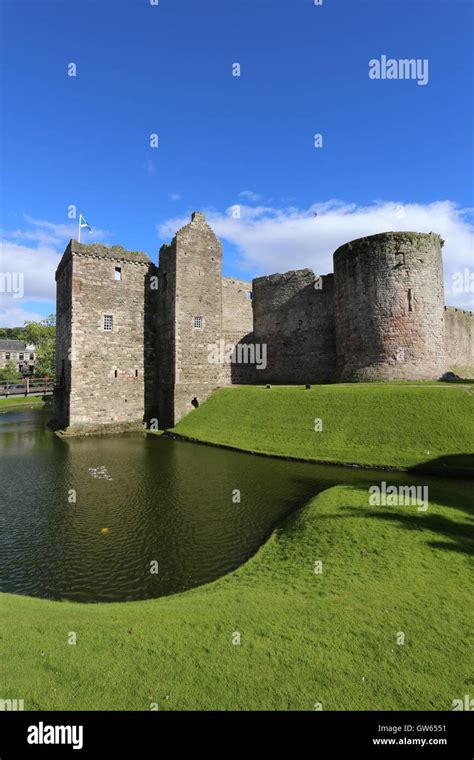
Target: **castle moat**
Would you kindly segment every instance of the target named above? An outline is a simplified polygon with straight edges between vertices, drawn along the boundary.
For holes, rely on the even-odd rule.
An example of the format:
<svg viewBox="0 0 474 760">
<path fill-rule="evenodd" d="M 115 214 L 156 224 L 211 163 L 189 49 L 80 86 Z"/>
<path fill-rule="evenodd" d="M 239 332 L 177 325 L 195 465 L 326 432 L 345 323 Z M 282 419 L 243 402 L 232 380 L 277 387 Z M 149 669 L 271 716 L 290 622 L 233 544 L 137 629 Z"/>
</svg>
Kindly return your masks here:
<svg viewBox="0 0 474 760">
<path fill-rule="evenodd" d="M 117 436 L 102 435 L 62 440 L 46 427 L 51 411 L 30 409 L 0 413 L 0 474 L 2 483 L 0 549 L 0 591 L 58 600 L 68 599 L 80 602 L 115 602 L 153 598 L 179 592 L 214 580 L 238 567 L 254 554 L 284 517 L 302 506 L 317 493 L 336 484 L 381 478 L 373 472 L 272 459 L 140 433 Z M 403 482 L 404 474 L 384 473 L 384 481 Z"/>
</svg>

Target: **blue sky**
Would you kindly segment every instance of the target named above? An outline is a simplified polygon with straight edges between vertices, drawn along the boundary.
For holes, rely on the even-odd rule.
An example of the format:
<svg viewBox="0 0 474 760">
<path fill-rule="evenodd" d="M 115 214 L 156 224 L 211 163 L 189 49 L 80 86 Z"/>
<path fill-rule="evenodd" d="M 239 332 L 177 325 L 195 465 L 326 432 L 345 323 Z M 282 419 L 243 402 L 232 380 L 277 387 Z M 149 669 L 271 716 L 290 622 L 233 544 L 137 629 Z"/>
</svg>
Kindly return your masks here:
<svg viewBox="0 0 474 760">
<path fill-rule="evenodd" d="M 159 247 L 197 209 L 204 210 L 224 245 L 224 273 L 248 279 L 259 274 L 311 265 L 316 271 L 331 271 L 331 255 L 337 245 L 360 234 L 400 228 L 440 231 L 446 240 L 445 261 L 449 302 L 473 309 L 471 291 L 449 292 L 452 275 L 472 265 L 473 98 L 472 93 L 472 3 L 460 0 L 348 2 L 325 0 L 317 7 L 312 0 L 160 0 L 156 7 L 147 0 L 62 0 L 57 2 L 2 0 L 2 175 L 1 222 L 3 245 L 2 271 L 25 271 L 24 297 L 3 293 L 0 324 L 21 324 L 24 318 L 54 312 L 54 268 L 69 237 L 76 236 L 74 223 L 68 218 L 68 206 L 76 205 L 94 229 L 83 233 L 84 242 L 101 241 L 147 251 L 155 261 Z M 425 86 L 414 80 L 373 80 L 368 77 L 369 60 L 381 57 L 428 60 L 429 80 Z M 230 218 L 230 208 L 241 205 L 241 220 Z M 323 134 L 323 148 L 314 148 L 314 133 Z M 151 133 L 159 134 L 159 148 L 150 148 Z M 232 64 L 240 63 L 241 77 L 232 77 Z M 76 63 L 77 77 L 68 76 L 68 63 Z"/>
</svg>

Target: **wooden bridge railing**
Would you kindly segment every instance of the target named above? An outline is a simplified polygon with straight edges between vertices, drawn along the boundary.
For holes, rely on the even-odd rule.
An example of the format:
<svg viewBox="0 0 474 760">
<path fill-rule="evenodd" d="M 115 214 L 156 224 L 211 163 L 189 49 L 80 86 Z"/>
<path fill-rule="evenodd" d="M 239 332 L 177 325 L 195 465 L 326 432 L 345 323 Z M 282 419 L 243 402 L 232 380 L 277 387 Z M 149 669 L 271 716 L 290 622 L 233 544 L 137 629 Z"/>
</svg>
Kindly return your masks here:
<svg viewBox="0 0 474 760">
<path fill-rule="evenodd" d="M 13 395 L 24 396 L 40 394 L 48 394 L 53 392 L 54 382 L 51 378 L 25 378 L 19 381 L 9 382 L 0 380 L 0 396 L 8 397 Z"/>
</svg>

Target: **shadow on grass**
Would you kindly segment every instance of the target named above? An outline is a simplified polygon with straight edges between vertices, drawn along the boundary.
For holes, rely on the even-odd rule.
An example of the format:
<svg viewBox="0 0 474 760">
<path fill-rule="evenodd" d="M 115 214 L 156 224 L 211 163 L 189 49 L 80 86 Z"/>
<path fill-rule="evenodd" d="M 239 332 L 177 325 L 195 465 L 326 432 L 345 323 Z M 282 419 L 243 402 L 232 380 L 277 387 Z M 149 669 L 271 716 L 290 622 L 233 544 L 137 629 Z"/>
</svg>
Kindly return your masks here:
<svg viewBox="0 0 474 760">
<path fill-rule="evenodd" d="M 346 517 L 358 517 L 369 520 L 377 520 L 383 523 L 396 523 L 406 530 L 418 531 L 426 540 L 427 546 L 444 551 L 455 552 L 470 556 L 474 555 L 474 479 L 454 480 L 450 471 L 450 477 L 443 478 L 439 477 L 439 461 L 448 460 L 447 464 L 451 467 L 469 459 L 472 463 L 473 455 L 455 455 L 433 460 L 438 477 L 423 477 L 424 473 L 415 468 L 417 472 L 407 473 L 379 472 L 366 473 L 358 480 L 343 475 L 340 479 L 327 480 L 323 488 L 319 488 L 319 494 L 337 485 L 348 486 L 367 496 L 367 507 L 348 504 L 341 506 L 344 514 L 320 514 L 319 519 L 340 519 Z M 428 486 L 428 511 L 418 511 L 417 505 L 397 506 L 369 506 L 369 488 L 374 485 L 380 485 L 383 480 L 387 485 L 404 486 Z M 464 514 L 464 518 L 440 514 L 431 507 L 435 503 L 445 508 L 456 510 Z M 291 527 L 298 516 L 296 512 L 288 521 L 286 525 Z"/>
<path fill-rule="evenodd" d="M 361 510 L 353 507 L 347 507 L 346 510 L 355 516 L 363 516 L 371 520 L 378 520 L 384 523 L 398 523 L 403 529 L 417 531 L 426 535 L 426 532 L 438 534 L 440 537 L 449 540 L 426 540 L 429 546 L 445 551 L 455 551 L 470 556 L 474 556 L 474 524 L 458 521 L 436 514 L 430 514 L 428 507 L 428 512 L 420 513 L 393 511 L 393 508 L 376 507 L 372 510 L 386 510 L 382 511 Z M 406 507 L 406 509 L 416 509 L 416 507 Z"/>
<path fill-rule="evenodd" d="M 474 478 L 474 454 L 466 454 L 460 454 L 444 455 L 439 457 L 414 466 L 409 469 L 409 472 L 422 474 L 424 473 L 449 477 Z"/>
</svg>

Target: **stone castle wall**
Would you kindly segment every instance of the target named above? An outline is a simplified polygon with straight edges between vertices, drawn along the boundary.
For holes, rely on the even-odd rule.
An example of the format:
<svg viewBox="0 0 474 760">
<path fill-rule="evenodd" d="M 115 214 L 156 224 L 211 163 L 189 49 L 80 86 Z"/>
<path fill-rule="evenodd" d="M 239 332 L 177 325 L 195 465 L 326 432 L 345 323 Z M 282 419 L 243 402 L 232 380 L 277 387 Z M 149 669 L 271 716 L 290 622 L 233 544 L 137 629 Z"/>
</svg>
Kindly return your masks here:
<svg viewBox="0 0 474 760">
<path fill-rule="evenodd" d="M 76 433 L 139 428 L 145 422 L 169 428 L 223 385 L 246 383 L 304 384 L 343 381 L 441 378 L 446 370 L 473 366 L 473 314 L 444 307 L 440 236 L 430 233 L 390 232 L 359 239 L 340 247 L 334 254 L 334 274 L 317 277 L 310 268 L 257 278 L 252 283 L 221 276 L 223 248 L 202 214 L 195 212 L 190 222 L 178 231 L 172 242 L 160 249 L 158 269 L 144 253 L 127 251 L 118 246 L 84 245 L 71 240 L 57 269 L 57 388 L 55 392 L 55 416 L 60 426 Z M 235 346 L 239 363 L 225 361 L 227 346 Z M 104 330 L 104 315 L 113 316 L 113 330 Z"/>
<path fill-rule="evenodd" d="M 447 364 L 447 369 L 452 371 L 461 370 L 469 370 L 474 371 L 474 313 L 450 307 L 445 307 L 444 315 L 445 331 L 445 353 Z"/>
<path fill-rule="evenodd" d="M 152 265 L 146 254 L 129 252 L 117 247 L 108 249 L 103 246 L 86 246 L 73 242 L 67 252 L 63 273 L 68 283 L 64 289 L 65 294 L 72 283 L 71 306 L 72 321 L 66 318 L 66 330 L 62 316 L 58 332 L 59 366 L 69 362 L 65 352 L 70 348 L 71 359 L 69 368 L 70 382 L 68 419 L 64 420 L 71 429 L 79 431 L 88 427 L 116 426 L 136 428 L 142 426 L 145 418 L 145 356 L 153 350 L 153 341 L 145 315 L 145 305 L 148 300 L 147 287 Z M 112 330 L 104 331 L 104 315 L 112 316 Z M 121 280 L 115 279 L 116 269 L 120 269 Z M 63 403 L 63 410 L 56 414 L 64 416 L 66 407 Z M 153 366 L 147 366 L 146 373 L 153 372 Z M 62 293 L 59 297 L 59 308 L 62 297 Z"/>
<path fill-rule="evenodd" d="M 221 365 L 208 362 L 208 344 L 217 343 L 222 337 L 222 246 L 202 214 L 195 212 L 190 223 L 177 232 L 175 246 L 176 271 L 175 282 L 170 284 L 176 292 L 175 320 L 175 375 L 172 425 L 206 399 L 221 383 Z M 200 320 L 200 327 L 195 326 L 195 319 Z"/>
<path fill-rule="evenodd" d="M 69 425 L 70 413 L 71 367 L 72 325 L 72 263 L 71 244 L 70 242 L 56 271 L 56 387 L 54 393 L 55 416 L 58 423 L 65 427 Z"/>
<path fill-rule="evenodd" d="M 334 255 L 335 283 L 337 367 L 338 379 L 345 380 L 439 379 L 445 368 L 444 345 L 444 298 L 441 248 L 442 242 L 439 235 L 407 232 L 388 232 L 355 240 L 339 248 Z"/>
<path fill-rule="evenodd" d="M 254 342 L 267 345 L 267 368 L 256 370 L 257 381 L 262 382 L 290 384 L 295 383 L 321 383 L 332 382 L 335 378 L 336 357 L 334 315 L 334 285 L 333 274 L 316 278 L 313 270 L 306 269 L 257 278 L 253 281 L 254 295 Z"/>
<path fill-rule="evenodd" d="M 171 244 L 162 246 L 159 256 L 158 296 L 157 313 L 157 338 L 156 361 L 157 369 L 156 388 L 157 416 L 159 427 L 171 427 L 174 423 L 173 413 L 174 405 L 174 389 L 176 374 L 176 363 L 175 359 L 176 345 L 176 333 L 175 329 L 176 309 L 176 238 Z"/>
<path fill-rule="evenodd" d="M 223 350 L 232 344 L 236 346 L 236 356 L 239 356 L 239 346 L 253 344 L 253 326 L 252 283 L 234 278 L 223 277 L 222 282 L 222 336 Z M 256 383 L 255 365 L 247 361 L 237 362 L 223 362 L 221 369 L 221 385 L 238 384 Z M 242 350 L 240 356 L 244 359 L 251 357 L 250 351 Z"/>
</svg>

